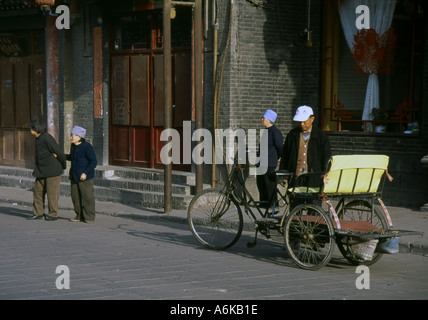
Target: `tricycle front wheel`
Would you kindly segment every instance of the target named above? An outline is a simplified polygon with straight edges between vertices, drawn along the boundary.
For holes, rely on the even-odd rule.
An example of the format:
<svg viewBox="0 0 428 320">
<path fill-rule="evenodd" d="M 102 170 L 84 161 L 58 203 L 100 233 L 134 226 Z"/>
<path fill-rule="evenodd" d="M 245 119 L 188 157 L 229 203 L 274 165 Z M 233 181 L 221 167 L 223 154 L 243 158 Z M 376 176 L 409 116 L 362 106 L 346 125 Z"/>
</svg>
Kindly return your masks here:
<svg viewBox="0 0 428 320">
<path fill-rule="evenodd" d="M 192 200 L 188 209 L 187 216 L 190 229 L 193 234 L 198 241 L 207 248 L 219 250 L 227 249 L 237 242 L 243 230 L 243 218 L 241 210 L 239 206 L 231 195 L 220 190 L 214 189 L 205 189 L 196 195 Z"/>
<path fill-rule="evenodd" d="M 334 230 L 332 222 L 327 213 L 321 207 L 313 205 L 301 204 L 293 209 L 285 221 L 284 226 L 284 234 L 286 251 L 296 265 L 303 269 L 312 270 L 317 270 L 328 264 L 332 256 L 335 242 L 334 237 Z"/>
</svg>

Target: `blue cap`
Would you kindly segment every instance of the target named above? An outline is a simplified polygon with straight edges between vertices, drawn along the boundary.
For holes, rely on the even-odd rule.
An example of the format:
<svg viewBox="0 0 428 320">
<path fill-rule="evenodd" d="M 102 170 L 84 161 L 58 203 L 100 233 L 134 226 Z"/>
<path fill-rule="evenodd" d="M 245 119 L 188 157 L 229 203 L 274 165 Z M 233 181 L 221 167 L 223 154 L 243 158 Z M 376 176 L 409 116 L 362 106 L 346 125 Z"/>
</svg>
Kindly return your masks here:
<svg viewBox="0 0 428 320">
<path fill-rule="evenodd" d="M 83 128 L 79 126 L 74 126 L 71 132 L 73 134 L 80 136 L 82 138 L 84 138 L 86 133 L 86 129 Z"/>
<path fill-rule="evenodd" d="M 265 112 L 264 117 L 265 118 L 269 120 L 273 123 L 275 122 L 277 117 L 277 113 L 272 110 L 271 111 L 270 109 Z"/>
</svg>

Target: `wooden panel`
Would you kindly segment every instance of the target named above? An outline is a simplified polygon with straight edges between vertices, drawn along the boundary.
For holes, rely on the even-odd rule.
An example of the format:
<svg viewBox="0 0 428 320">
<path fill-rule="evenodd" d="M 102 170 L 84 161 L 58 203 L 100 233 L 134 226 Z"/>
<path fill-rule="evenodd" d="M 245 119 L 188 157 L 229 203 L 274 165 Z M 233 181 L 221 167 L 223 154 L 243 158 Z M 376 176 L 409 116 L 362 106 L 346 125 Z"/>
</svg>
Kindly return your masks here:
<svg viewBox="0 0 428 320">
<path fill-rule="evenodd" d="M 103 68 L 103 64 L 102 53 L 103 55 L 102 46 L 102 27 L 95 27 L 93 32 L 94 32 L 93 44 L 94 56 L 94 118 L 103 118 L 102 99 L 102 90 L 103 74 L 102 70 Z"/>
<path fill-rule="evenodd" d="M 131 124 L 135 126 L 150 126 L 150 108 L 149 85 L 149 56 L 132 56 L 131 59 Z"/>
<path fill-rule="evenodd" d="M 183 121 L 191 120 L 192 104 L 192 58 L 190 54 L 175 54 L 174 57 L 174 102 L 173 102 L 175 106 L 173 110 L 174 113 L 173 118 L 173 127 L 183 127 Z"/>
<path fill-rule="evenodd" d="M 34 168 L 34 145 L 35 147 L 34 138 L 29 131 L 30 119 L 37 117 L 46 120 L 46 96 L 45 59 L 42 57 L 25 57 L 13 60 L 5 61 L 0 62 L 0 99 L 1 109 L 0 152 L 0 164 L 30 168 Z"/>
<path fill-rule="evenodd" d="M 21 166 L 27 167 L 33 165 L 35 160 L 35 139 L 33 135 L 27 130 L 21 130 L 17 132 L 18 134 L 18 160 L 21 164 Z"/>
<path fill-rule="evenodd" d="M 6 62 L 0 62 L 0 90 L 1 112 L 1 125 L 4 129 L 4 127 L 12 128 L 15 126 L 14 103 L 15 105 L 14 98 L 14 71 L 13 73 L 14 68 L 13 64 Z"/>
<path fill-rule="evenodd" d="M 113 146 L 114 144 L 113 153 L 113 160 L 114 164 L 130 165 L 129 153 L 130 148 L 129 137 L 129 127 L 113 127 Z"/>
<path fill-rule="evenodd" d="M 112 88 L 111 92 L 112 96 L 112 125 L 129 125 L 129 89 L 129 56 L 113 56 L 112 59 L 112 77 L 111 82 Z"/>
<path fill-rule="evenodd" d="M 163 78 L 163 55 L 155 55 L 154 58 L 154 95 L 153 99 L 154 104 L 153 107 L 154 119 L 153 119 L 155 127 L 164 127 L 164 95 L 163 97 L 164 92 L 163 87 L 164 87 Z"/>
<path fill-rule="evenodd" d="M 3 160 L 9 160 L 13 162 L 7 162 L 4 164 L 13 164 L 15 159 L 15 131 L 13 130 L 3 130 L 2 141 L 3 146 L 2 155 Z"/>
<path fill-rule="evenodd" d="M 151 149 L 151 128 L 133 128 L 133 139 L 134 143 L 133 148 L 133 154 L 132 165 L 138 166 L 149 167 L 152 154 Z"/>
<path fill-rule="evenodd" d="M 185 138 L 183 134 L 183 128 L 178 128 L 174 129 L 177 130 L 179 134 L 181 140 L 180 147 L 180 163 L 178 164 L 173 164 L 172 167 L 173 170 L 186 171 L 191 171 L 191 165 L 189 164 L 183 164 L 184 162 L 184 144 L 186 143 L 183 139 Z M 189 143 L 188 140 L 187 143 Z"/>
<path fill-rule="evenodd" d="M 30 64 L 23 62 L 15 64 L 15 77 L 16 97 L 15 95 L 16 102 L 15 106 L 16 110 L 16 122 L 15 124 L 17 128 L 29 128 L 30 122 L 31 108 L 31 99 L 30 76 Z"/>
<path fill-rule="evenodd" d="M 45 78 L 46 80 L 45 71 L 45 62 L 43 56 L 42 59 L 38 59 L 33 62 L 31 66 L 31 79 L 32 83 L 31 88 L 31 118 L 42 118 L 42 119 L 46 117 L 46 85 Z"/>
<path fill-rule="evenodd" d="M 164 144 L 164 142 L 160 140 L 160 136 L 162 131 L 163 131 L 163 128 L 154 128 L 154 138 L 155 144 L 154 148 L 155 150 L 154 167 L 157 168 L 163 168 L 163 163 L 161 162 L 160 153 Z"/>
</svg>

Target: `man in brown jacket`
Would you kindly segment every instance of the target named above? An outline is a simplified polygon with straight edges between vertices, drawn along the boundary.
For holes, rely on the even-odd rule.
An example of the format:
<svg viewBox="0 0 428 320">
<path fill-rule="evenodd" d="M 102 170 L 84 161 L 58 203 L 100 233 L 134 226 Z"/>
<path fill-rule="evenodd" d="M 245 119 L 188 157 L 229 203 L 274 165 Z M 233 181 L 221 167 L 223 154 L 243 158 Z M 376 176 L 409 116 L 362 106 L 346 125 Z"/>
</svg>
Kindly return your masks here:
<svg viewBox="0 0 428 320">
<path fill-rule="evenodd" d="M 291 130 L 286 137 L 283 149 L 280 168 L 287 170 L 294 174 L 296 178 L 304 173 L 308 173 L 307 179 L 300 179 L 303 185 L 311 187 L 320 187 L 321 183 L 321 175 L 326 172 L 328 163 L 331 157 L 331 149 L 329 139 L 326 133 L 317 127 L 313 125 L 315 118 L 312 108 L 308 106 L 300 106 L 297 110 L 293 120 L 300 124 L 299 126 Z"/>
</svg>

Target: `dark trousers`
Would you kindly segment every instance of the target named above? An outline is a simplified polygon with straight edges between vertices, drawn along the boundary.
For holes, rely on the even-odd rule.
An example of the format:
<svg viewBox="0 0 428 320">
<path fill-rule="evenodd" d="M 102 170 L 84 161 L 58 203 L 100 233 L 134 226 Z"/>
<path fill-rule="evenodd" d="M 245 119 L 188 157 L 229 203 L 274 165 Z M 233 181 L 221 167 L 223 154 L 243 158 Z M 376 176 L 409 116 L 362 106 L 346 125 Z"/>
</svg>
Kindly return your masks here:
<svg viewBox="0 0 428 320">
<path fill-rule="evenodd" d="M 33 214 L 39 216 L 44 215 L 45 200 L 45 196 L 47 196 L 48 204 L 48 215 L 57 219 L 58 215 L 58 204 L 60 192 L 60 184 L 61 176 L 59 176 L 43 178 L 36 178 L 33 191 Z"/>
<path fill-rule="evenodd" d="M 94 192 L 93 179 L 89 180 L 81 181 L 77 183 L 71 181 L 71 197 L 76 215 L 76 219 L 83 221 L 95 221 L 95 199 Z"/>
<path fill-rule="evenodd" d="M 277 183 L 275 171 L 276 167 L 268 167 L 267 171 L 265 174 L 261 175 L 257 175 L 256 180 L 259 193 L 260 197 L 260 201 L 262 201 L 266 202 L 266 207 L 271 205 L 273 203 L 269 203 L 273 194 L 275 193 L 276 189 L 276 185 Z M 276 197 L 274 197 L 273 201 L 277 201 Z M 261 205 L 262 207 L 265 205 Z"/>
</svg>

